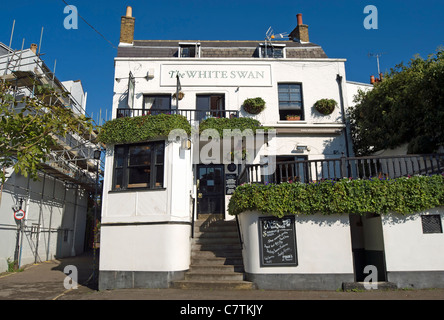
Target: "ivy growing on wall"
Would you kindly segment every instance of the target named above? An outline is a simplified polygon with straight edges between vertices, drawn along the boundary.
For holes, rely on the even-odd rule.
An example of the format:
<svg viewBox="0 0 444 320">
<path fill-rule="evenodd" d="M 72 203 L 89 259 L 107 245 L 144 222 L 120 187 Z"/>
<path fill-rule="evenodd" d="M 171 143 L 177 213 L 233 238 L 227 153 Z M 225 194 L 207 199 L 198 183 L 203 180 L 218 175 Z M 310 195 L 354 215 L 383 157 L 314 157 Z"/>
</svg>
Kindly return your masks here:
<svg viewBox="0 0 444 320">
<path fill-rule="evenodd" d="M 291 214 L 303 214 L 310 215 L 318 213 L 325 215 L 336 214 L 348 214 L 352 213 L 361 214 L 371 213 L 384 214 L 391 212 L 403 214 L 410 214 L 440 206 L 444 206 L 444 175 L 435 175 L 433 176 L 420 176 L 392 179 L 384 179 L 358 180 L 344 179 L 337 181 L 328 180 L 310 184 L 294 183 L 270 184 L 245 184 L 238 187 L 230 199 L 228 210 L 230 215 L 236 215 L 246 211 L 257 211 L 279 217 Z"/>
<path fill-rule="evenodd" d="M 128 143 L 136 143 L 161 138 L 166 138 L 173 129 L 182 129 L 189 134 L 191 133 L 191 127 L 185 116 L 174 114 L 159 114 L 157 115 L 150 115 L 134 117 L 126 117 L 114 119 L 107 122 L 102 126 L 98 137 L 100 142 L 107 144 Z"/>
<path fill-rule="evenodd" d="M 233 130 L 238 129 L 242 132 L 247 129 L 251 130 L 254 135 L 257 129 L 261 129 L 267 131 L 269 128 L 262 126 L 259 121 L 251 118 L 245 117 L 239 118 L 210 118 L 203 120 L 200 124 L 199 129 L 200 133 L 207 129 L 215 129 L 218 133 L 220 137 L 224 137 L 224 129 L 228 129 Z"/>
</svg>

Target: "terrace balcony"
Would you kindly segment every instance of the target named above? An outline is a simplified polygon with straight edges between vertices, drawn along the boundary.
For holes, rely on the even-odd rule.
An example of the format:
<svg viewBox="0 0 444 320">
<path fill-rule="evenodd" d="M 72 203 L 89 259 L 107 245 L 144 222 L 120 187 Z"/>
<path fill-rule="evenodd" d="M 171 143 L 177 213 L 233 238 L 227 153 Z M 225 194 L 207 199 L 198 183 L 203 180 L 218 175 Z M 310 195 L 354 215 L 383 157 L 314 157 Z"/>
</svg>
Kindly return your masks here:
<svg viewBox="0 0 444 320">
<path fill-rule="evenodd" d="M 147 115 L 170 114 L 178 114 L 186 117 L 188 121 L 192 124 L 203 120 L 210 117 L 221 118 L 235 118 L 239 117 L 239 111 L 235 110 L 208 110 L 186 109 L 145 109 L 123 108 L 118 108 L 116 116 L 117 118 L 126 117 L 134 117 Z"/>
<path fill-rule="evenodd" d="M 406 155 L 380 157 L 376 156 L 358 157 L 341 157 L 330 159 L 304 160 L 254 164 L 246 164 L 238 179 L 239 184 L 246 183 L 272 183 L 295 182 L 310 183 L 325 180 L 336 180 L 344 178 L 359 179 L 368 179 L 375 178 L 390 179 L 418 175 L 425 175 L 444 174 L 444 154 Z"/>
</svg>

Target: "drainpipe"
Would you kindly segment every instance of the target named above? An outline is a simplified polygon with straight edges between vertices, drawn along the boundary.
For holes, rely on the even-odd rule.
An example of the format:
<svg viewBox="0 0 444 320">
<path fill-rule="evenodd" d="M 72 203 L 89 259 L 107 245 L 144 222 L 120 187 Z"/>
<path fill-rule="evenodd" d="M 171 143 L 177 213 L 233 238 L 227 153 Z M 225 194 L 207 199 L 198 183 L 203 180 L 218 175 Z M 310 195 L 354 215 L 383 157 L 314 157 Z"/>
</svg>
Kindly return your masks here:
<svg viewBox="0 0 444 320">
<path fill-rule="evenodd" d="M 346 120 L 344 104 L 343 91 L 343 86 L 342 81 L 343 77 L 341 75 L 337 74 L 337 78 L 336 79 L 338 83 L 340 98 L 340 104 L 342 117 L 342 121 L 345 126 L 344 131 L 345 138 L 346 152 L 346 156 L 350 158 L 349 147 L 349 134 L 348 130 L 349 128 L 348 121 Z"/>
<path fill-rule="evenodd" d="M 75 256 L 76 254 L 75 248 L 76 240 L 77 222 L 77 212 L 78 208 L 77 204 L 78 192 L 78 185 L 76 185 L 75 192 L 74 210 L 73 225 L 73 234 L 72 241 L 71 256 Z"/>
</svg>

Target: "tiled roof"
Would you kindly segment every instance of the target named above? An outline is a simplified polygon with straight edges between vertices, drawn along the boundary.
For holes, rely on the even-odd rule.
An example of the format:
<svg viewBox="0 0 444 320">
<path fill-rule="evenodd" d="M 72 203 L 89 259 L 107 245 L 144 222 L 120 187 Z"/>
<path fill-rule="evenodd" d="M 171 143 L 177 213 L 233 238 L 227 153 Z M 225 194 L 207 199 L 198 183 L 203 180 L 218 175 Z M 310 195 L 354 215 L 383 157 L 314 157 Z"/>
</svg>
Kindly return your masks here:
<svg viewBox="0 0 444 320">
<path fill-rule="evenodd" d="M 264 41 L 254 41 L 250 40 L 242 41 L 212 41 L 190 40 L 134 40 L 133 46 L 119 46 L 117 57 L 145 57 L 160 58 L 177 57 L 178 53 L 179 43 L 199 43 L 201 48 L 201 58 L 248 58 L 259 57 L 258 50 L 259 43 L 263 45 Z M 291 41 L 273 41 L 273 44 L 286 46 L 286 58 L 328 58 L 321 46 L 311 43 L 302 43 Z"/>
</svg>

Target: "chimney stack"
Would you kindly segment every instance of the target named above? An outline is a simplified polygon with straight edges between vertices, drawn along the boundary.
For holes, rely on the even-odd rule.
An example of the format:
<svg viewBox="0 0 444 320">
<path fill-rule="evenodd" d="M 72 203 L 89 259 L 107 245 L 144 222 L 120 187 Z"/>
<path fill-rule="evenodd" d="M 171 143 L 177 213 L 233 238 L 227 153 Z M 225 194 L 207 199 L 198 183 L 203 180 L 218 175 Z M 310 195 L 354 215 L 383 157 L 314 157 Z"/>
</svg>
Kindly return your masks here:
<svg viewBox="0 0 444 320">
<path fill-rule="evenodd" d="M 126 14 L 126 15 L 121 17 L 121 24 L 120 39 L 120 43 L 132 44 L 134 39 L 134 33 L 135 19 L 132 15 L 132 7 L 128 6 L 127 5 Z"/>
<path fill-rule="evenodd" d="M 296 28 L 291 32 L 289 36 L 290 40 L 296 41 L 300 41 L 302 43 L 306 42 L 305 43 L 309 42 L 308 25 L 303 24 L 302 15 L 303 14 L 299 13 L 297 15 L 297 22 L 298 24 Z"/>
<path fill-rule="evenodd" d="M 38 45 L 34 43 L 32 43 L 30 47 L 30 50 L 35 54 L 37 54 L 37 49 Z"/>
</svg>

